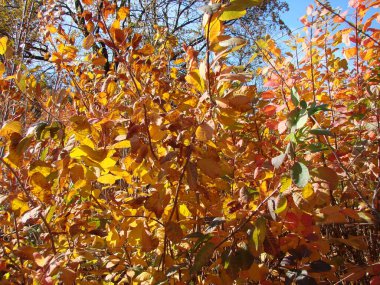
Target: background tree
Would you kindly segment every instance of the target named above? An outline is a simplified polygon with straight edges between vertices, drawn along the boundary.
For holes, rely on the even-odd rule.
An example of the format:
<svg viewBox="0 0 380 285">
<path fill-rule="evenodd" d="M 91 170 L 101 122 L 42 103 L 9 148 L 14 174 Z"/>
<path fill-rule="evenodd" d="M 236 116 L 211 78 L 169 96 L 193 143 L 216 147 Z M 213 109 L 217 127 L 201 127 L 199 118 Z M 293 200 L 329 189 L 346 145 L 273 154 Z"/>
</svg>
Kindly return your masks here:
<svg viewBox="0 0 380 285">
<path fill-rule="evenodd" d="M 145 41 L 153 44 L 156 31 L 153 27 L 161 27 L 167 36 L 174 37 L 179 41 L 179 47 L 184 43 L 188 46 L 192 46 L 201 52 L 205 47 L 205 42 L 200 24 L 202 14 L 199 8 L 207 4 L 207 1 L 201 0 L 156 0 L 152 1 L 144 0 L 129 0 L 106 2 L 108 1 L 86 1 L 75 0 L 70 1 L 60 1 L 54 2 L 54 7 L 51 7 L 51 12 L 59 10 L 63 20 L 62 25 L 68 29 L 73 28 L 77 29 L 85 37 L 90 33 L 85 25 L 84 17 L 90 17 L 90 13 L 93 18 L 94 24 L 94 34 L 101 32 L 100 26 L 95 23 L 102 19 L 98 12 L 106 5 L 117 11 L 124 7 L 130 7 L 128 15 L 121 24 L 122 28 L 130 27 L 142 34 Z M 237 21 L 232 21 L 227 25 L 230 29 L 230 34 L 241 35 L 250 34 L 250 45 L 252 46 L 254 40 L 263 35 L 269 29 L 277 29 L 279 30 L 287 28 L 281 20 L 281 13 L 287 11 L 288 7 L 285 1 L 277 0 L 260 1 L 260 5 L 250 11 L 241 19 Z M 180 47 L 175 53 L 174 58 L 184 51 Z M 104 54 L 107 48 L 102 46 Z M 222 1 L 224 4 L 228 1 Z"/>
<path fill-rule="evenodd" d="M 6 36 L 13 41 L 15 57 L 18 57 L 21 62 L 25 59 L 29 59 L 29 64 L 33 60 L 45 60 L 44 55 L 48 50 L 46 45 L 42 43 L 39 28 L 38 11 L 43 1 L 33 0 L 6 0 L 0 2 L 0 36 Z"/>
</svg>

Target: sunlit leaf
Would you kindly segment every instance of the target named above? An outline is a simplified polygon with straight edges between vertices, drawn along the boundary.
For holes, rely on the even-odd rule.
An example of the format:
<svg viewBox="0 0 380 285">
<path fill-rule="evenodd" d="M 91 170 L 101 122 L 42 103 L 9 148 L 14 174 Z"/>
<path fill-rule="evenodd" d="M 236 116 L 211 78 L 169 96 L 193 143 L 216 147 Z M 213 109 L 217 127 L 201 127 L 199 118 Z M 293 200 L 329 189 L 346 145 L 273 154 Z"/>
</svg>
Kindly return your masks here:
<svg viewBox="0 0 380 285">
<path fill-rule="evenodd" d="M 293 180 L 289 177 L 284 176 L 282 177 L 281 178 L 281 183 L 280 192 L 283 192 L 289 189 L 291 185 L 292 181 Z"/>
<path fill-rule="evenodd" d="M 14 133 L 21 135 L 22 131 L 22 125 L 20 121 L 8 121 L 6 122 L 5 122 L 0 130 L 0 136 L 6 137 L 8 138 Z"/>
<path fill-rule="evenodd" d="M 21 216 L 23 214 L 30 209 L 26 198 L 23 194 L 19 194 L 18 196 L 11 201 L 11 207 L 13 211 L 19 211 Z"/>
<path fill-rule="evenodd" d="M 196 130 L 196 136 L 198 140 L 203 141 L 207 141 L 212 139 L 214 130 L 212 124 L 208 123 L 202 123 Z"/>
<path fill-rule="evenodd" d="M 44 267 L 46 264 L 47 263 L 47 259 L 43 257 L 40 253 L 36 252 L 33 253 L 34 260 L 39 267 Z"/>
<path fill-rule="evenodd" d="M 8 38 L 5 36 L 3 37 L 1 37 L 0 40 L 0 55 L 4 55 L 6 51 L 7 47 Z"/>
<path fill-rule="evenodd" d="M 130 148 L 131 146 L 131 144 L 129 140 L 124 140 L 119 142 L 118 142 L 111 146 L 113 147 L 110 147 L 114 149 L 125 148 Z"/>
<path fill-rule="evenodd" d="M 106 174 L 102 176 L 100 176 L 97 180 L 97 181 L 104 184 L 108 184 L 113 185 L 118 180 L 122 178 L 111 174 Z"/>
<path fill-rule="evenodd" d="M 302 195 L 304 199 L 307 199 L 313 196 L 314 192 L 313 188 L 311 184 L 312 183 L 307 183 L 305 187 L 303 187 L 302 191 Z"/>
<path fill-rule="evenodd" d="M 122 7 L 118 10 L 117 15 L 119 20 L 122 21 L 126 19 L 129 15 L 130 11 L 130 8 L 128 7 Z"/>
<path fill-rule="evenodd" d="M 192 215 L 191 213 L 185 204 L 181 204 L 179 207 L 179 212 L 182 216 L 186 217 L 190 217 Z"/>
</svg>

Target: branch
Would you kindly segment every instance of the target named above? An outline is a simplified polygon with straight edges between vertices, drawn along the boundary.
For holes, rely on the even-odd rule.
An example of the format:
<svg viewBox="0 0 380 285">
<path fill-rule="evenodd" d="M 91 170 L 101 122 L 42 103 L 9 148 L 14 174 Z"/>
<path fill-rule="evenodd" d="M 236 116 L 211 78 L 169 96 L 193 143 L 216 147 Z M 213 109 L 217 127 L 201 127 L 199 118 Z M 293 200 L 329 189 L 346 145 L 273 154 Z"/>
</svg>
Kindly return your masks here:
<svg viewBox="0 0 380 285">
<path fill-rule="evenodd" d="M 360 33 L 364 35 L 370 39 L 377 44 L 380 45 L 380 42 L 373 38 L 372 36 L 365 32 L 361 29 L 357 27 L 352 23 L 348 21 L 338 13 L 334 11 L 331 7 L 329 7 L 325 4 L 322 3 L 318 0 L 315 1 L 322 6 L 324 8 L 333 14 L 338 17 L 350 26 L 356 30 Z"/>
<path fill-rule="evenodd" d="M 226 237 L 215 246 L 214 249 L 215 250 L 221 246 L 228 240 L 241 230 L 259 211 L 263 205 L 264 206 L 267 203 L 269 199 L 273 197 L 278 191 L 278 188 L 275 190 L 268 196 L 257 206 L 256 210 L 251 213 L 238 227 L 236 227 L 234 231 L 233 231 Z"/>
</svg>

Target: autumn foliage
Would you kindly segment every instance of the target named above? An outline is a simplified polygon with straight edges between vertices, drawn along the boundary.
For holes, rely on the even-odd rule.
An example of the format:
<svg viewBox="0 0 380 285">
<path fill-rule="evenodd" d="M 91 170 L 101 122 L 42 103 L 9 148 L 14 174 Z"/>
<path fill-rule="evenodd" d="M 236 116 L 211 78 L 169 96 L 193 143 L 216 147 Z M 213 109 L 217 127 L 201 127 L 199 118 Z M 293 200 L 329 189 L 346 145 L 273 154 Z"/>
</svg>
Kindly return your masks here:
<svg viewBox="0 0 380 285">
<path fill-rule="evenodd" d="M 34 66 L 21 64 L 13 40 L 5 37 L 0 38 L 0 89 L 1 93 L 0 166 L 0 284 L 293 284 L 334 284 L 340 281 L 380 284 L 379 204 L 380 172 L 380 60 L 379 0 L 350 0 L 349 15 L 341 14 L 328 5 L 317 1 L 302 19 L 305 33 L 289 38 L 284 49 L 268 35 L 255 43 L 250 61 L 261 58 L 265 65 L 254 70 L 245 66 L 228 64 L 247 41 L 229 35 L 228 23 L 245 15 L 247 9 L 260 4 L 259 0 L 235 0 L 228 4 L 212 3 L 201 8 L 206 50 L 200 53 L 191 46 L 177 47 L 177 40 L 162 27 L 152 27 L 156 34 L 154 42 L 148 42 L 128 24 L 129 7 L 116 7 L 112 1 L 79 0 L 84 9 L 77 22 L 86 28 L 86 37 L 79 40 L 75 31 L 65 27 L 65 17 L 52 0 L 45 3 L 39 14 L 42 35 L 49 48 L 46 58 L 56 69 L 51 79 Z M 183 57 L 172 59 L 178 49 L 184 50 Z M 253 78 L 262 78 L 263 86 L 255 86 Z M 105 50 L 111 55 L 107 60 Z"/>
</svg>

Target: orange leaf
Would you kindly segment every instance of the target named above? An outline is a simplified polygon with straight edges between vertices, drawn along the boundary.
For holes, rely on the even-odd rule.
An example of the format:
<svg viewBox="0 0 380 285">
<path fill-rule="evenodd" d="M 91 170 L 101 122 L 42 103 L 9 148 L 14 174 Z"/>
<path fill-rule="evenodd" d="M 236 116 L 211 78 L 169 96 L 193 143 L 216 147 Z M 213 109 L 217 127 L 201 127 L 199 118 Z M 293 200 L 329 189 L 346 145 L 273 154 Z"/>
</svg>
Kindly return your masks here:
<svg viewBox="0 0 380 285">
<path fill-rule="evenodd" d="M 267 116 L 271 116 L 275 115 L 276 111 L 276 106 L 272 105 L 269 105 L 265 106 L 262 110 Z"/>
</svg>

